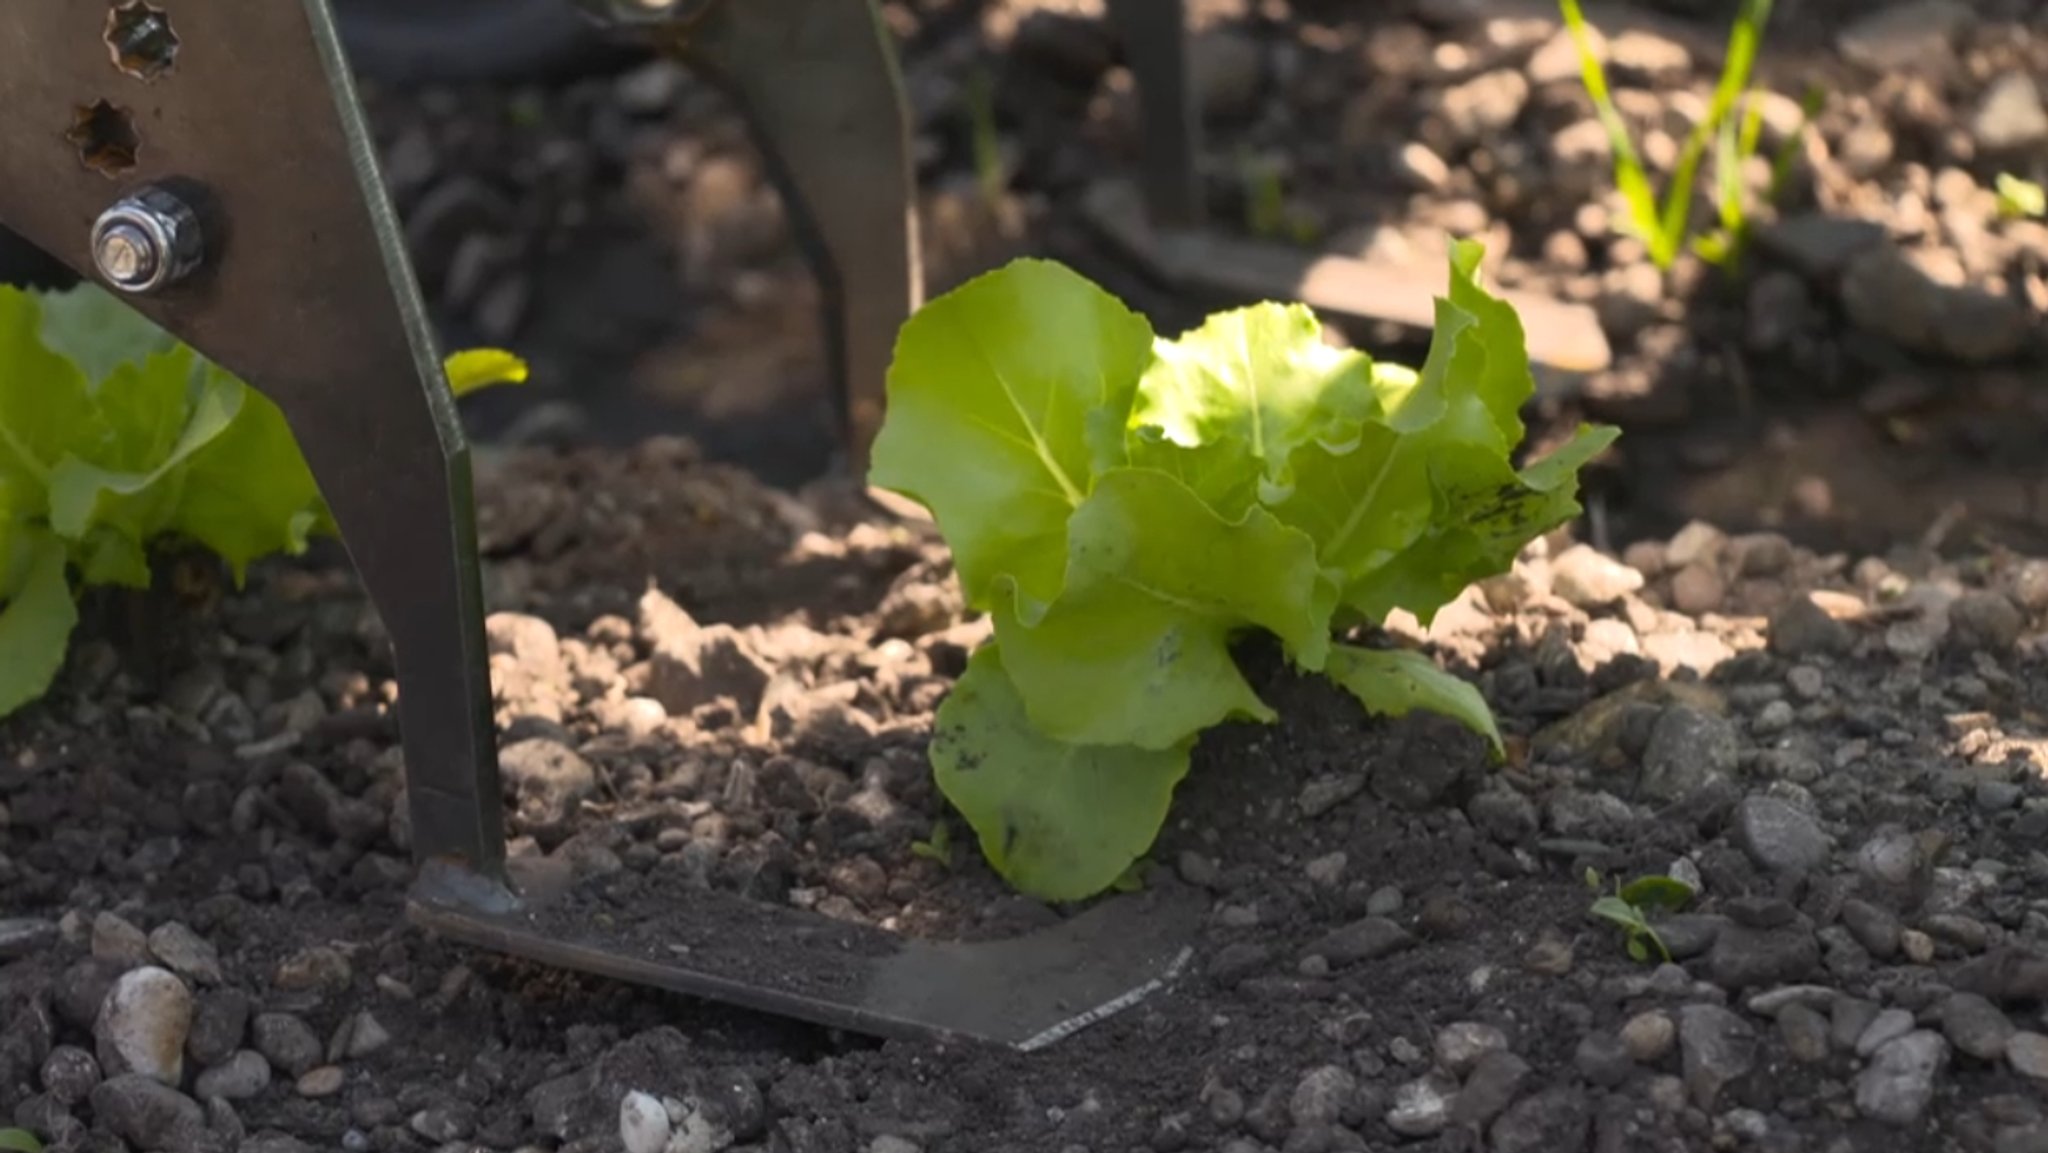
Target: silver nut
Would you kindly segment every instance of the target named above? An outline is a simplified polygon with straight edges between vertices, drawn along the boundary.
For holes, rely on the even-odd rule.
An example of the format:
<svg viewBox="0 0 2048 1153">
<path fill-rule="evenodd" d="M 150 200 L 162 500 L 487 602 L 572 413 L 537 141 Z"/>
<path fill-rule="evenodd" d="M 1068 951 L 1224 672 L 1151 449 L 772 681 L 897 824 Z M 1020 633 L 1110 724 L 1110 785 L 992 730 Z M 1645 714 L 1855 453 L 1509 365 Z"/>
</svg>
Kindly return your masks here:
<svg viewBox="0 0 2048 1153">
<path fill-rule="evenodd" d="M 98 217 L 91 234 L 91 248 L 97 270 L 112 287 L 133 295 L 156 292 L 190 275 L 203 262 L 205 247 L 198 216 L 186 202 L 163 188 L 151 186 L 121 199 Z"/>
<path fill-rule="evenodd" d="M 588 17 L 600 25 L 634 27 L 689 27 L 705 16 L 720 0 L 577 0 L 577 7 Z"/>
</svg>

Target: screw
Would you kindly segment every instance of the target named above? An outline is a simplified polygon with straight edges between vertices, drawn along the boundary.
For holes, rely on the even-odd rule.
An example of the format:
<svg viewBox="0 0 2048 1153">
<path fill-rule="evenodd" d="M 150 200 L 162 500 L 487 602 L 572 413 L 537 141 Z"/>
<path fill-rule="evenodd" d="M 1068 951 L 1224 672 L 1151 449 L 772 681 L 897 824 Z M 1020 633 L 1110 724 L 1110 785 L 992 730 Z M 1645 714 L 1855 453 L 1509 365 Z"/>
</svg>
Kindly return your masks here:
<svg viewBox="0 0 2048 1153">
<path fill-rule="evenodd" d="M 100 215 L 93 228 L 90 242 L 97 271 L 115 288 L 131 294 L 150 294 L 183 279 L 198 268 L 204 256 L 204 243 L 197 215 L 183 200 L 161 187 L 149 186 L 120 200 Z"/>
</svg>

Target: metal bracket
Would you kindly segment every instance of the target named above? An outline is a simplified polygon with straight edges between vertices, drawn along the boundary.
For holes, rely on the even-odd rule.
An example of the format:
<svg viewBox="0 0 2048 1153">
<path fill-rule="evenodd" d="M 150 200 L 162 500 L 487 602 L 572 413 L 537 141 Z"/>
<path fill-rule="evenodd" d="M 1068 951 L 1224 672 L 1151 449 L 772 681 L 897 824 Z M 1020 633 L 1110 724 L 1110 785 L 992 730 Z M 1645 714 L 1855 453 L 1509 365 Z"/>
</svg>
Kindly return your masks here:
<svg viewBox="0 0 2048 1153">
<path fill-rule="evenodd" d="M 352 84 L 328 2 L 14 0 L 0 8 L 0 153 L 10 164 L 0 188 L 0 222 L 81 275 L 114 286 L 136 309 L 275 400 L 292 426 L 394 645 L 417 880 L 408 905 L 413 923 L 490 949 L 844 1027 L 887 1034 L 945 1034 L 1036 1048 L 1143 999 L 1179 973 L 1206 902 L 1178 887 L 1120 899 L 1027 938 L 981 944 L 924 943 L 695 888 L 649 894 L 625 928 L 616 909 L 579 919 L 575 891 L 549 862 L 507 862 L 468 449 Z M 690 59 L 720 74 L 748 110 L 822 262 L 856 468 L 879 419 L 892 337 L 919 297 L 904 107 L 875 0 L 757 0 L 723 7 L 692 29 Z"/>
<path fill-rule="evenodd" d="M 1141 180 L 1103 180 L 1087 191 L 1083 213 L 1106 240 L 1167 284 L 1248 298 L 1298 300 L 1323 313 L 1428 332 L 1433 323 L 1432 298 L 1443 290 L 1440 270 L 1389 269 L 1355 258 L 1229 237 L 1205 228 L 1199 168 L 1203 128 L 1192 82 L 1184 0 L 1108 0 L 1107 8 L 1132 70 L 1141 110 Z M 1500 292 L 1523 316 L 1531 363 L 1538 371 L 1571 376 L 1600 372 L 1612 363 L 1612 352 L 1593 309 L 1530 293 Z"/>
</svg>

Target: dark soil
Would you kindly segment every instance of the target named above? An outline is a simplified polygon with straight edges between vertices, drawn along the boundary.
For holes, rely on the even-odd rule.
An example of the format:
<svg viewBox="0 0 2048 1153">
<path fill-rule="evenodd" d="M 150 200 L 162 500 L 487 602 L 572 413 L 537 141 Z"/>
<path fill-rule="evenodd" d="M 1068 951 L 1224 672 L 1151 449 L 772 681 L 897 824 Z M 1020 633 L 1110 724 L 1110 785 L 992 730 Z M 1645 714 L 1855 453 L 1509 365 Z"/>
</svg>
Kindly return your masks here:
<svg viewBox="0 0 2048 1153">
<path fill-rule="evenodd" d="M 259 567 L 246 590 L 183 588 L 93 615 L 51 697 L 0 725 L 0 1115 L 74 1150 L 609 1150 L 654 1148 L 621 1114 L 649 1094 L 676 1153 L 1217 1153 L 2041 1150 L 2048 1147 L 2048 560 L 2042 543 L 2041 229 L 1984 216 L 1989 173 L 2028 162 L 1979 153 L 1976 102 L 1998 74 L 2042 63 L 2044 9 L 1984 3 L 1929 78 L 1850 67 L 1841 39 L 1869 5 L 1782 2 L 1771 64 L 1837 82 L 1810 177 L 1760 247 L 1756 278 L 1723 290 L 1641 292 L 1640 254 L 1577 218 L 1602 192 L 1553 141 L 1587 111 L 1572 82 L 1536 81 L 1507 127 L 1460 137 L 1444 94 L 1495 72 L 1530 73 L 1555 30 L 1504 3 L 1217 6 L 1220 60 L 1255 61 L 1254 95 L 1216 109 L 1219 211 L 1239 141 L 1287 159 L 1289 198 L 1331 245 L 1421 253 L 1460 218 L 1503 233 L 1501 280 L 1597 303 L 1619 355 L 1614 371 L 1533 405 L 1540 440 L 1586 414 L 1625 420 L 1624 454 L 1592 480 L 1587 517 L 1421 627 L 1399 619 L 1359 640 L 1424 647 L 1481 687 L 1510 741 L 1504 766 L 1448 721 L 1378 719 L 1252 648 L 1243 659 L 1283 721 L 1210 733 L 1144 875 L 1148 891 L 1197 890 L 1207 906 L 1187 969 L 1164 990 L 1039 1052 L 863 1036 L 527 963 L 445 941 L 406 921 L 411 845 L 386 636 L 335 551 Z M 930 718 L 988 626 L 964 613 L 941 541 L 814 477 L 826 443 L 805 281 L 730 116 L 685 81 L 650 73 L 547 92 L 374 94 L 426 280 L 452 336 L 511 343 L 536 361 L 534 386 L 478 400 L 480 517 L 511 852 L 568 873 L 573 895 L 534 928 L 604 932 L 815 992 L 909 939 L 996 942 L 1074 918 L 1008 892 L 931 784 Z M 1128 163 L 1128 134 L 1088 113 L 1116 85 L 1063 5 L 901 5 L 929 177 L 939 285 L 1024 248 L 1061 254 L 1176 328 L 1201 312 L 1118 268 L 1075 222 L 1072 202 L 1090 169 Z M 1898 286 L 1879 254 L 1853 272 L 1811 268 L 1816 209 L 1867 218 L 1954 293 L 1993 283 L 2027 323 L 1972 295 L 1974 326 L 1931 336 L 1913 326 L 1960 298 Z M 1015 174 L 1014 233 L 967 209 L 959 84 L 977 59 L 994 67 Z M 1643 16 L 1665 39 L 1628 41 L 1634 86 L 1673 107 L 1711 83 L 1705 49 L 1672 68 L 1670 46 L 1717 42 L 1726 5 L 1671 4 Z M 1699 897 L 1656 927 L 1673 961 L 1631 959 L 1620 928 L 1588 916 L 1595 896 L 1650 873 L 1682 877 Z M 677 922 L 711 893 L 819 916 L 850 964 L 751 946 L 747 919 Z M 1442 180 L 1418 176 L 1408 142 L 1438 150 Z M 696 442 L 646 435 L 671 414 Z"/>
</svg>

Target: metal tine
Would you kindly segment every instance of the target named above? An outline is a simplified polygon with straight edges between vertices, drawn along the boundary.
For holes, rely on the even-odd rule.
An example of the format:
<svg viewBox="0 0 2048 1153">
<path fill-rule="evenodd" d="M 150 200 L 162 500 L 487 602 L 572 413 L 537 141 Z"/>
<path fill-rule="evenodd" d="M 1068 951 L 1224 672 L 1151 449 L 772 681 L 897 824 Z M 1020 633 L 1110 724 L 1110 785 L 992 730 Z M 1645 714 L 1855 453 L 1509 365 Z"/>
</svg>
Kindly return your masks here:
<svg viewBox="0 0 2048 1153">
<path fill-rule="evenodd" d="M 1190 230 L 1204 224 L 1206 212 L 1198 161 L 1204 135 L 1192 77 L 1184 0 L 1107 0 L 1108 15 L 1129 62 L 1138 95 L 1140 112 L 1141 188 L 1148 218 L 1156 227 Z"/>
<path fill-rule="evenodd" d="M 679 37 L 679 53 L 693 68 L 730 95 L 746 119 L 818 281 L 824 314 L 822 319 L 849 475 L 865 477 L 869 450 L 882 421 L 886 379 L 898 330 L 924 299 L 923 273 L 908 108 L 891 35 L 876 0 L 728 0 L 695 17 Z"/>
</svg>

